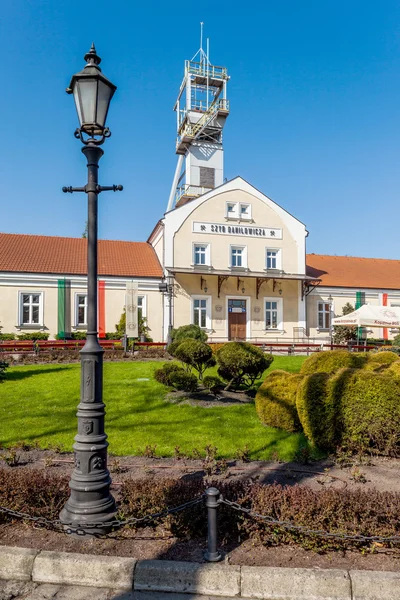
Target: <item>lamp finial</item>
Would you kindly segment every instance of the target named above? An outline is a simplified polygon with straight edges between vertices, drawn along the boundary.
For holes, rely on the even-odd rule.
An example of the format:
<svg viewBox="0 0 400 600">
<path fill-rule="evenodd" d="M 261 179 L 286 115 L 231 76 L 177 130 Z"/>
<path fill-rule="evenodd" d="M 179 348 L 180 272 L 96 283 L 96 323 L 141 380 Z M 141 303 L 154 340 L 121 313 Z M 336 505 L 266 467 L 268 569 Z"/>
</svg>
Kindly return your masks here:
<svg viewBox="0 0 400 600">
<path fill-rule="evenodd" d="M 94 42 L 92 44 L 89 52 L 85 54 L 84 59 L 88 64 L 85 66 L 97 66 L 101 63 L 101 59 L 97 54 Z"/>
</svg>

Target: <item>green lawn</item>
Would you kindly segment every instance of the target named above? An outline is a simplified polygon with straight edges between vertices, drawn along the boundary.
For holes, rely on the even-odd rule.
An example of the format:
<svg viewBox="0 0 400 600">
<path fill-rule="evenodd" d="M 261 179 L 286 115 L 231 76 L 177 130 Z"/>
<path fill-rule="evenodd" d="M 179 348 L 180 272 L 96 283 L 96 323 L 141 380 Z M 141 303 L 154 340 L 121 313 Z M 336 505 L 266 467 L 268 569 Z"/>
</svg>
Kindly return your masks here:
<svg viewBox="0 0 400 600">
<path fill-rule="evenodd" d="M 155 362 L 104 363 L 104 399 L 107 406 L 106 427 L 110 444 L 110 452 L 116 455 L 133 455 L 142 453 L 146 445 L 157 445 L 156 456 L 173 456 L 175 446 L 180 446 L 180 451 L 189 454 L 195 447 L 202 452 L 207 444 L 216 445 L 219 457 L 232 458 L 237 450 L 248 445 L 251 459 L 268 459 L 274 454 L 284 461 L 292 459 L 297 450 L 308 444 L 302 434 L 289 434 L 283 431 L 263 426 L 259 421 L 253 404 L 210 408 L 194 407 L 187 405 L 172 404 L 164 400 L 166 388 L 153 380 L 153 371 L 161 365 Z M 66 450 L 71 450 L 76 428 L 76 408 L 79 401 L 80 364 L 65 365 L 24 366 L 10 368 L 6 379 L 0 386 L 0 445 L 11 446 L 22 440 L 32 443 L 36 441 L 44 448 L 50 445 L 62 444 Z M 305 357 L 276 357 L 270 369 L 282 368 L 294 372 L 298 371 Z"/>
</svg>

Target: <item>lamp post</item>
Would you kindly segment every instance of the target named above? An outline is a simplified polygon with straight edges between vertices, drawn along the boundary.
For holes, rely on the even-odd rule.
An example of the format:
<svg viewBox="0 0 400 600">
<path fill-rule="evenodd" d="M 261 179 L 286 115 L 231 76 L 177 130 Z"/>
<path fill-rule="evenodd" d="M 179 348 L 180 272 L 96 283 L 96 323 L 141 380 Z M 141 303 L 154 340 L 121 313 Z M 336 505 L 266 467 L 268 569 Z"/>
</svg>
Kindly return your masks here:
<svg viewBox="0 0 400 600">
<path fill-rule="evenodd" d="M 83 530 L 88 534 L 108 532 L 110 527 L 101 527 L 100 524 L 112 520 L 116 512 L 115 500 L 110 493 L 111 478 L 107 466 L 107 436 L 104 429 L 105 407 L 103 403 L 103 350 L 99 344 L 97 328 L 98 230 L 98 194 L 103 191 L 121 191 L 123 186 L 99 186 L 98 181 L 98 163 L 104 152 L 99 146 L 111 135 L 105 124 L 110 101 L 117 87 L 104 77 L 99 66 L 101 61 L 93 44 L 90 50 L 84 57 L 87 62 L 83 70 L 72 77 L 67 93 L 73 94 L 80 124 L 74 135 L 83 143 L 82 151 L 87 160 L 88 182 L 83 188 L 64 187 L 63 192 L 85 192 L 88 197 L 87 275 L 88 312 L 86 342 L 80 353 L 81 357 L 81 395 L 77 413 L 78 421 L 78 432 L 75 437 L 74 450 L 74 468 L 70 482 L 70 497 L 59 515 L 62 523 L 76 529 Z M 96 524 L 95 530 L 88 524 Z"/>
</svg>

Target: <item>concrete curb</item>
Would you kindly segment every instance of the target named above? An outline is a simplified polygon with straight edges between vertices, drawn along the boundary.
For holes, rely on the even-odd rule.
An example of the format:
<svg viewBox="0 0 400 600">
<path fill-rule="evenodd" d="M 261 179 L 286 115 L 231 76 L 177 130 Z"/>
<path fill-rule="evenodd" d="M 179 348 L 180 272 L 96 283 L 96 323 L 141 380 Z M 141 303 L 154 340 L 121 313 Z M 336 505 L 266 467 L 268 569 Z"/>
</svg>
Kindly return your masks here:
<svg viewBox="0 0 400 600">
<path fill-rule="evenodd" d="M 218 597 L 259 599 L 264 600 L 400 600 L 400 572 L 363 571 L 334 569 L 261 567 L 234 566 L 221 563 L 205 564 L 186 562 L 151 560 L 138 560 L 131 558 L 90 555 L 0 546 L 0 579 L 77 586 L 91 587 L 152 593 L 157 597 L 157 592 L 173 593 L 182 598 Z"/>
</svg>

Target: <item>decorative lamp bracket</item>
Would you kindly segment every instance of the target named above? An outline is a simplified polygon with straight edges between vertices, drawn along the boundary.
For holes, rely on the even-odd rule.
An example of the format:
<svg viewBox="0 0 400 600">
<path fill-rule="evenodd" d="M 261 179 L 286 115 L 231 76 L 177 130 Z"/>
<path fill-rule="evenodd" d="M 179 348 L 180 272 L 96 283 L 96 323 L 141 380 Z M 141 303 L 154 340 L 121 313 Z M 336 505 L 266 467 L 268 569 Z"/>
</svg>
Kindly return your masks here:
<svg viewBox="0 0 400 600">
<path fill-rule="evenodd" d="M 269 278 L 258 278 L 257 276 L 256 281 L 256 300 L 257 298 L 258 300 L 259 296 L 260 289 L 263 283 L 265 283 L 269 281 Z"/>
<path fill-rule="evenodd" d="M 218 298 L 220 298 L 220 293 L 223 282 L 227 280 L 229 276 L 219 275 L 218 276 Z"/>
</svg>

